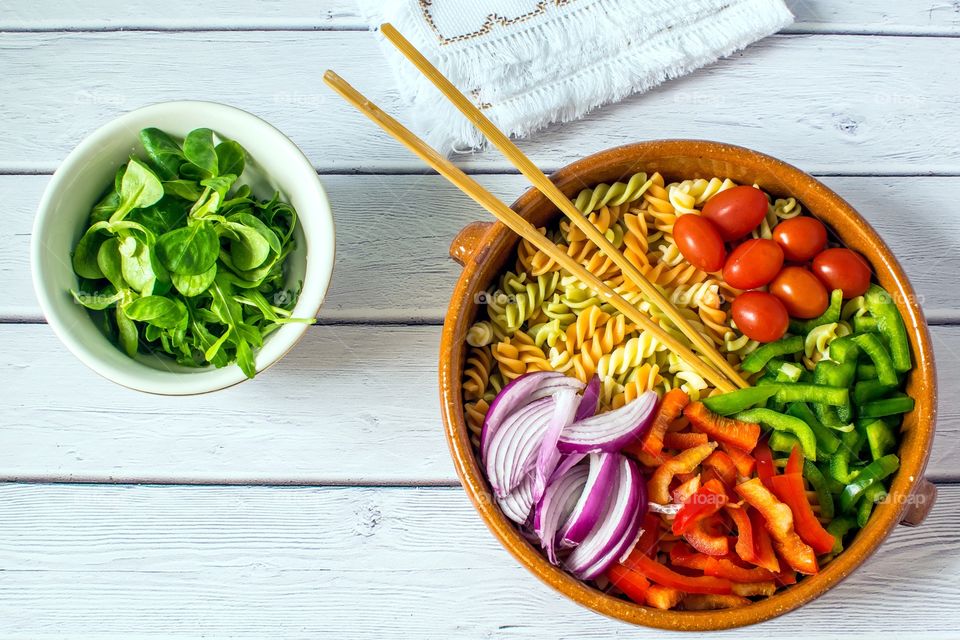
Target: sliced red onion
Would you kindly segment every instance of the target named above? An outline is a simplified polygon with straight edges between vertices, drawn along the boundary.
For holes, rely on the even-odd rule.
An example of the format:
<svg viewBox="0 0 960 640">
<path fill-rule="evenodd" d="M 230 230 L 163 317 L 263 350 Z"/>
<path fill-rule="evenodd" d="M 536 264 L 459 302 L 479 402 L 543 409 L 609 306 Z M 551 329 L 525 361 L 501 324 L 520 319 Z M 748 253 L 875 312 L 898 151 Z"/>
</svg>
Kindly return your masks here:
<svg viewBox="0 0 960 640">
<path fill-rule="evenodd" d="M 616 452 L 631 442 L 642 437 L 651 426 L 657 403 L 657 393 L 649 390 L 633 401 L 616 410 L 591 417 L 572 424 L 562 433 L 557 446 L 563 453 L 583 452 Z"/>
<path fill-rule="evenodd" d="M 509 519 L 518 524 L 522 525 L 526 523 L 528 519 L 532 508 L 534 504 L 533 491 L 534 479 L 531 473 L 523 478 L 518 486 L 505 497 L 497 499 L 497 502 L 503 512 Z"/>
<path fill-rule="evenodd" d="M 563 389 L 554 394 L 554 411 L 539 450 L 536 464 L 533 494 L 534 502 L 540 501 L 548 481 L 560 460 L 561 454 L 557 447 L 557 442 L 563 429 L 572 424 L 580 401 L 580 396 L 572 389 Z"/>
<path fill-rule="evenodd" d="M 600 393 L 600 379 L 598 375 L 594 375 L 589 382 L 583 392 L 581 402 L 576 414 L 575 421 L 581 421 L 596 414 L 599 407 Z"/>
<path fill-rule="evenodd" d="M 557 372 L 534 372 L 519 376 L 503 388 L 490 405 L 483 424 L 480 441 L 481 459 L 486 461 L 491 437 L 499 430 L 505 420 L 521 408 L 536 400 L 549 397 L 561 389 L 572 388 L 579 392 L 585 385 L 580 381 Z"/>
<path fill-rule="evenodd" d="M 566 455 L 562 455 L 561 459 L 550 478 L 548 485 L 553 483 L 559 478 L 567 473 L 571 469 L 582 461 L 589 454 L 581 453 L 574 453 Z"/>
<path fill-rule="evenodd" d="M 502 426 L 491 438 L 485 465 L 487 477 L 497 497 L 503 498 L 516 488 L 535 462 L 543 438 L 549 425 L 555 402 L 552 398 L 541 398 L 520 409 L 503 421 Z"/>
<path fill-rule="evenodd" d="M 578 578 L 590 580 L 605 572 L 608 567 L 619 559 L 627 547 L 634 543 L 640 523 L 640 506 L 647 501 L 642 488 L 642 477 L 635 463 L 625 456 L 614 454 L 617 466 L 613 489 L 608 496 L 598 524 L 572 552 L 565 562 L 565 567 Z"/>
<path fill-rule="evenodd" d="M 542 546 L 546 551 L 549 560 L 554 564 L 558 564 L 556 553 L 557 533 L 559 529 L 569 518 L 577 504 L 586 484 L 589 473 L 589 465 L 580 465 L 572 468 L 567 472 L 549 484 L 541 500 L 537 505 L 533 521 L 534 531 L 538 534 Z"/>
<path fill-rule="evenodd" d="M 597 523 L 605 507 L 607 498 L 611 491 L 613 482 L 616 478 L 618 454 L 601 453 L 589 455 L 589 474 L 583 491 L 572 513 L 561 531 L 561 546 L 566 547 L 575 546 L 585 539 Z"/>
</svg>

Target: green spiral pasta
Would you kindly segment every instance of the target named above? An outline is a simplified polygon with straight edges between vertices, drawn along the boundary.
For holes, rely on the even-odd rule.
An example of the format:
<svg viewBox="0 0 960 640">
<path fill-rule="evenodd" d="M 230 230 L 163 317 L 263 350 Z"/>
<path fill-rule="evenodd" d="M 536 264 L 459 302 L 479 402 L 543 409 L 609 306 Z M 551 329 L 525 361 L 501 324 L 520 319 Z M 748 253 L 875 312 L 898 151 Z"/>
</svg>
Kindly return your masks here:
<svg viewBox="0 0 960 640">
<path fill-rule="evenodd" d="M 585 189 L 580 192 L 574 202 L 577 209 L 584 213 L 589 213 L 605 206 L 616 206 L 635 201 L 651 186 L 646 173 L 640 172 L 630 177 L 626 183 L 618 182 L 611 184 L 600 184 L 592 189 Z"/>
</svg>

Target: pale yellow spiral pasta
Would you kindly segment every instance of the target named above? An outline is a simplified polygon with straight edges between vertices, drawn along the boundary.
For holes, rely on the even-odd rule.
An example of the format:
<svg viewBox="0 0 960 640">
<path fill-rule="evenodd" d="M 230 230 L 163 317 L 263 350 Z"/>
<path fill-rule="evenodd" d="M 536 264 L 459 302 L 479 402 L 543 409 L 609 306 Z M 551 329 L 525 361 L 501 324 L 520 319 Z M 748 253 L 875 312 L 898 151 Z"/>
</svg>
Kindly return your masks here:
<svg viewBox="0 0 960 640">
<path fill-rule="evenodd" d="M 468 331 L 466 337 L 467 344 L 473 347 L 483 347 L 488 345 L 493 342 L 496 338 L 493 325 L 490 321 L 483 320 L 474 323 Z"/>
</svg>

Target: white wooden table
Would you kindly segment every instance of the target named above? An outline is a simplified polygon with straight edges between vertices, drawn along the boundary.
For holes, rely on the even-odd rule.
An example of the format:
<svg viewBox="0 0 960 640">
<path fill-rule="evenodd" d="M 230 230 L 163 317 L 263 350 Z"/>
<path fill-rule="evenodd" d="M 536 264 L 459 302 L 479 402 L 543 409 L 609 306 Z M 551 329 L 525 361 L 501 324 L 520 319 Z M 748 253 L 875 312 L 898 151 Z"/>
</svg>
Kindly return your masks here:
<svg viewBox="0 0 960 640">
<path fill-rule="evenodd" d="M 332 66 L 392 112 L 401 109 L 372 35 L 366 33 L 349 0 L 164 0 L 66 0 L 54 3 L 6 0 L 0 10 L 0 481 L 0 637 L 482 638 L 649 637 L 664 635 L 602 618 L 561 598 L 524 571 L 488 534 L 457 483 L 441 431 L 435 370 L 440 321 L 457 272 L 445 252 L 456 229 L 485 214 L 329 93 L 318 79 Z M 552 128 L 521 145 L 547 171 L 596 150 L 639 139 L 694 136 L 745 145 L 773 154 L 819 175 L 858 208 L 891 244 L 923 298 L 936 346 L 941 388 L 940 423 L 927 474 L 939 484 L 940 500 L 922 528 L 899 530 L 857 574 L 803 610 L 726 637 L 960 637 L 960 415 L 954 393 L 960 377 L 960 214 L 960 75 L 960 4 L 943 0 L 793 0 L 797 24 L 731 59 L 565 126 Z M 221 101 L 255 112 L 285 131 L 311 157 L 330 192 L 338 229 L 338 266 L 321 322 L 283 362 L 252 382 L 211 395 L 174 400 L 131 392 L 100 379 L 70 356 L 44 324 L 29 282 L 28 245 L 34 210 L 51 171 L 80 139 L 103 122 L 142 104 L 184 97 Z M 526 187 L 496 154 L 460 158 L 461 164 L 508 202 Z"/>
</svg>

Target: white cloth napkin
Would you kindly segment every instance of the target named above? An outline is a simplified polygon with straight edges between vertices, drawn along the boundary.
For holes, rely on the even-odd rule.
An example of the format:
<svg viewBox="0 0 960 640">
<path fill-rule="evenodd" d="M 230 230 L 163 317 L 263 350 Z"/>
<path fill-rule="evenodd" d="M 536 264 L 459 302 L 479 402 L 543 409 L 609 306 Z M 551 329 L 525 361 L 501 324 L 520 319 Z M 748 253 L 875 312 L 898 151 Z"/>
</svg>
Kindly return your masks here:
<svg viewBox="0 0 960 640">
<path fill-rule="evenodd" d="M 619 100 L 717 60 L 783 28 L 794 19 L 782 0 L 357 0 L 363 15 L 373 29 L 385 21 L 393 24 L 504 131 L 521 138 L 553 122 L 576 120 L 595 108 Z M 401 97 L 410 104 L 418 127 L 434 145 L 446 151 L 482 148 L 484 138 L 429 82 L 386 41 L 381 42 L 396 79 Z"/>
</svg>

